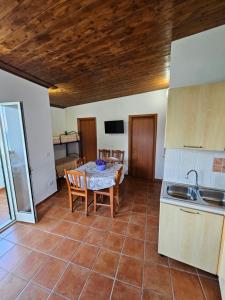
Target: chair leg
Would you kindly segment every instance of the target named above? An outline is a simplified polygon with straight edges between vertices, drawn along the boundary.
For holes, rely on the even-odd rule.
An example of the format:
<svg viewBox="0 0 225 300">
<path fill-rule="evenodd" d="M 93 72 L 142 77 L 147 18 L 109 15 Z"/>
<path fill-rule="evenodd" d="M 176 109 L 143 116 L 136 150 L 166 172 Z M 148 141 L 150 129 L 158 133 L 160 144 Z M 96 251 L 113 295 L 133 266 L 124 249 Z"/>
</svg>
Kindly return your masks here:
<svg viewBox="0 0 225 300">
<path fill-rule="evenodd" d="M 94 191 L 94 213 L 96 213 L 96 201 L 97 195 Z"/>
<path fill-rule="evenodd" d="M 85 213 L 87 217 L 88 215 L 88 193 L 85 197 Z"/>
<path fill-rule="evenodd" d="M 72 199 L 72 195 L 73 194 L 69 193 L 69 207 L 72 213 L 73 211 L 73 204 L 72 201 L 73 203 Z"/>
<path fill-rule="evenodd" d="M 110 202 L 111 216 L 113 219 L 114 215 L 114 200 L 113 191 L 113 187 L 111 187 L 110 190 Z"/>
</svg>

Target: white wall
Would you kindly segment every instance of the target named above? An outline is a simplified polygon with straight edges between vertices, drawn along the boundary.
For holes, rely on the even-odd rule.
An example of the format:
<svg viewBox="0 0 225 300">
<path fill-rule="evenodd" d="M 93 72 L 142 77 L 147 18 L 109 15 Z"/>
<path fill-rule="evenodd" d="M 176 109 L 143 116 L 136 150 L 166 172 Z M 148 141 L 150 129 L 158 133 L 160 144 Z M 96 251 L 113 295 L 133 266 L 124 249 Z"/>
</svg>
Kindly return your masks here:
<svg viewBox="0 0 225 300">
<path fill-rule="evenodd" d="M 172 42 L 171 49 L 171 59 L 170 82 L 170 88 L 209 83 L 225 81 L 225 25 L 224 25 L 178 40 Z"/>
<path fill-rule="evenodd" d="M 194 169 L 198 171 L 199 179 L 199 184 L 203 186 L 216 188 L 225 189 L 225 173 L 221 173 L 213 172 L 213 162 L 214 158 L 225 158 L 225 153 L 223 152 L 208 151 L 184 149 L 166 149 L 166 155 L 164 173 L 164 180 L 167 181 L 180 183 L 191 184 L 195 184 L 195 178 L 194 174 L 190 174 L 189 179 L 184 178 L 189 170 Z"/>
<path fill-rule="evenodd" d="M 0 102 L 17 102 L 21 101 L 23 105 L 27 139 L 29 156 L 32 173 L 32 185 L 35 203 L 38 203 L 46 198 L 56 191 L 55 167 L 52 140 L 51 118 L 49 101 L 48 90 L 38 85 L 13 75 L 4 71 L 0 70 Z"/>
<path fill-rule="evenodd" d="M 140 94 L 97 102 L 66 108 L 66 124 L 67 130 L 77 130 L 77 118 L 88 117 L 96 117 L 97 123 L 97 147 L 102 148 L 121 149 L 125 150 L 125 159 L 127 162 L 128 156 L 128 117 L 129 115 L 158 113 L 157 141 L 156 152 L 156 157 L 155 178 L 162 178 L 163 174 L 164 154 L 164 134 L 167 98 L 167 90 L 161 90 L 157 91 Z M 125 124 L 125 134 L 105 134 L 104 129 L 104 120 L 124 120 Z"/>
<path fill-rule="evenodd" d="M 66 117 L 65 113 L 65 109 L 53 107 L 51 107 L 51 112 L 52 128 L 52 132 L 53 136 L 56 136 L 63 133 L 66 129 L 66 122 L 65 117 Z"/>
</svg>

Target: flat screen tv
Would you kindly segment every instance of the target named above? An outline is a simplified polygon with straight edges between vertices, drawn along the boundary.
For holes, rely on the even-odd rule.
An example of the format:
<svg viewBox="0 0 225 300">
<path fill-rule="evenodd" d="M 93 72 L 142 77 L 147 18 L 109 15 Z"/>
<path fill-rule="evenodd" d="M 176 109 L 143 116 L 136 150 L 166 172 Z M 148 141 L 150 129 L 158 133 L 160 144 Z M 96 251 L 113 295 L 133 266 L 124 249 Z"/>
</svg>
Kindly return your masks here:
<svg viewBox="0 0 225 300">
<path fill-rule="evenodd" d="M 124 133 L 124 121 L 122 120 L 118 120 L 114 121 L 107 121 L 103 122 L 105 123 L 105 133 L 108 134 L 119 134 Z"/>
</svg>

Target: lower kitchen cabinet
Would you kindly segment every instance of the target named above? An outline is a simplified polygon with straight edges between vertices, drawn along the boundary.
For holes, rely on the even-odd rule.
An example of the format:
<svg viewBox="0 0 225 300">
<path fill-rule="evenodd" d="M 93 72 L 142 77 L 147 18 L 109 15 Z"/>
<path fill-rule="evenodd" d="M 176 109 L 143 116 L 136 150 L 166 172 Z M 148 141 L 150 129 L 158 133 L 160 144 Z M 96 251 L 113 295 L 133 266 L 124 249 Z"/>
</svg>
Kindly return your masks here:
<svg viewBox="0 0 225 300">
<path fill-rule="evenodd" d="M 217 275 L 220 251 L 222 231 L 223 229 L 223 216 L 216 214 L 169 204 L 165 203 L 161 203 L 160 208 L 159 244 L 158 249 L 159 253 L 206 271 Z"/>
<path fill-rule="evenodd" d="M 221 291 L 222 299 L 225 300 L 225 223 L 224 223 L 222 239 L 221 244 L 220 258 L 218 270 L 219 282 Z"/>
</svg>

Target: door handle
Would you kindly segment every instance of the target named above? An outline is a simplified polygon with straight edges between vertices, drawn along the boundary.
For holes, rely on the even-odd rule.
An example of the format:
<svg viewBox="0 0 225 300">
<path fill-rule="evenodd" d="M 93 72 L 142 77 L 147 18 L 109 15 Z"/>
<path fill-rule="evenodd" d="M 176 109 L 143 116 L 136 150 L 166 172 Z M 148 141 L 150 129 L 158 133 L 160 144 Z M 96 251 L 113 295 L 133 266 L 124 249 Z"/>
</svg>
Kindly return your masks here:
<svg viewBox="0 0 225 300">
<path fill-rule="evenodd" d="M 179 209 L 183 212 L 193 214 L 201 214 L 199 212 L 195 212 L 186 210 L 184 209 Z"/>
<path fill-rule="evenodd" d="M 204 147 L 201 146 L 196 146 L 188 145 L 184 145 L 185 148 L 195 148 L 200 149 Z"/>
</svg>

